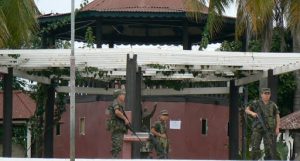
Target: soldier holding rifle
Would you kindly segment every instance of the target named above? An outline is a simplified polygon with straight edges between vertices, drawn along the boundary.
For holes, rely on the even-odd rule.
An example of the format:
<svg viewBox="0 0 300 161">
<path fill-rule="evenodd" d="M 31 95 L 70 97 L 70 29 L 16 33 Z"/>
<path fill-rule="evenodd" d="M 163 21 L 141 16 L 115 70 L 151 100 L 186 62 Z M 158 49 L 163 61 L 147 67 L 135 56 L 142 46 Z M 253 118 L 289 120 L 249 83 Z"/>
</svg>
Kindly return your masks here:
<svg viewBox="0 0 300 161">
<path fill-rule="evenodd" d="M 130 123 L 128 119 L 124 113 L 125 99 L 125 91 L 120 89 L 116 89 L 113 94 L 114 98 L 113 102 L 108 108 L 108 110 L 110 115 L 110 119 L 107 120 L 107 130 L 111 132 L 112 142 L 112 148 L 111 152 L 112 154 L 112 158 L 120 158 L 120 153 L 122 149 L 124 135 L 127 131 L 128 126 Z"/>
<path fill-rule="evenodd" d="M 252 130 L 251 142 L 252 146 L 252 150 L 251 159 L 253 160 L 257 160 L 261 157 L 260 148 L 260 144 L 263 137 L 264 142 L 265 156 L 265 160 L 273 160 L 277 159 L 276 150 L 276 137 L 279 133 L 280 120 L 279 111 L 277 106 L 274 102 L 270 101 L 271 94 L 271 90 L 268 88 L 262 88 L 260 94 L 262 99 L 253 101 L 246 109 L 245 111 L 248 115 L 252 116 L 255 120 L 253 121 Z"/>
</svg>

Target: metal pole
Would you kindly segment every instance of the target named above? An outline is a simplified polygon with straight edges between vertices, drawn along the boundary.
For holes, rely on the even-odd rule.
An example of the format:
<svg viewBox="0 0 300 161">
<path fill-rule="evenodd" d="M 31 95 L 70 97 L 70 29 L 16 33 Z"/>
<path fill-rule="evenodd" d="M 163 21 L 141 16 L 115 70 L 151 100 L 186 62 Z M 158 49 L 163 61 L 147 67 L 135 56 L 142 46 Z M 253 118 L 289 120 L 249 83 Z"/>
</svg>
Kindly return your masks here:
<svg viewBox="0 0 300 161">
<path fill-rule="evenodd" d="M 70 66 L 70 159 L 71 161 L 75 161 L 75 67 L 76 69 L 75 62 L 74 46 L 75 32 L 75 20 L 74 5 L 74 1 L 76 0 L 71 0 L 71 47 Z"/>
</svg>

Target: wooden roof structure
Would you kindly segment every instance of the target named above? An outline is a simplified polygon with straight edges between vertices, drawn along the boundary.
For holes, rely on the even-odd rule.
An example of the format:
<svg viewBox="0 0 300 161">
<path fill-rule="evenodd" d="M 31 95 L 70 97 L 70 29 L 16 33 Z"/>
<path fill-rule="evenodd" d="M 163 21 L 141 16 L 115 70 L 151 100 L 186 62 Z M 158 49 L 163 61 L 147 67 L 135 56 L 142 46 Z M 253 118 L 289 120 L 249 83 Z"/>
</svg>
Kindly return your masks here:
<svg viewBox="0 0 300 161">
<path fill-rule="evenodd" d="M 200 42 L 202 33 L 207 20 L 207 8 L 205 7 L 200 11 L 202 15 L 198 23 L 187 17 L 188 11 L 185 6 L 185 0 L 130 0 L 94 0 L 76 13 L 76 34 L 75 41 L 86 41 L 84 39 L 87 27 L 92 27 L 98 48 L 103 44 L 107 44 L 111 45 L 116 44 L 147 45 L 151 44 L 170 45 L 185 45 L 187 50 L 192 44 L 196 44 Z M 40 26 L 51 30 L 46 37 L 52 37 L 55 39 L 70 39 L 70 24 L 68 19 L 71 15 L 69 14 L 50 14 L 39 16 L 39 22 Z M 235 25 L 235 18 L 224 17 L 224 23 L 220 32 L 213 37 L 212 42 L 220 41 L 225 39 L 230 40 L 234 39 Z M 59 23 L 63 21 L 67 23 Z"/>
</svg>

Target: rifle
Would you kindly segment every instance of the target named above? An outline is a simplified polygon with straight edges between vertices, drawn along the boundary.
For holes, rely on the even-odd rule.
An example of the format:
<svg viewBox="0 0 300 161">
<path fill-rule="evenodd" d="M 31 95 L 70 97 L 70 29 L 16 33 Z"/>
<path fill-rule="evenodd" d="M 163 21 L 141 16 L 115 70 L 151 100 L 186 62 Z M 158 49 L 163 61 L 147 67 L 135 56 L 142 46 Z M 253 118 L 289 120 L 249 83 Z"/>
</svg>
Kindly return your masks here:
<svg viewBox="0 0 300 161">
<path fill-rule="evenodd" d="M 144 144 L 142 140 L 140 138 L 136 133 L 134 129 L 133 129 L 131 124 L 130 121 L 128 125 L 125 126 L 138 138 L 138 139 L 141 146 L 144 146 Z M 124 110 L 122 109 L 124 108 L 120 108 L 121 110 L 121 111 L 127 120 L 129 121 L 129 120 Z"/>
<path fill-rule="evenodd" d="M 257 113 L 257 117 L 259 121 L 267 136 L 267 140 L 271 146 L 271 151 L 270 149 L 272 159 L 276 159 L 276 144 L 274 144 L 274 140 L 275 142 L 274 138 L 273 133 L 270 132 L 270 127 L 266 125 L 260 113 Z"/>
</svg>

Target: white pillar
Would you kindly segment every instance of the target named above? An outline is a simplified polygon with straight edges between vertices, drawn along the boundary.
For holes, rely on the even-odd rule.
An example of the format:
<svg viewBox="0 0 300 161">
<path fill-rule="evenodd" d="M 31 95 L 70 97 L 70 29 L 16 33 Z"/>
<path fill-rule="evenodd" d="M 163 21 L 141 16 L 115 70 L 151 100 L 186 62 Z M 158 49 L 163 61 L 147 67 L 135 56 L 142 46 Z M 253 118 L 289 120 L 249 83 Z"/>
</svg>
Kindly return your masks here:
<svg viewBox="0 0 300 161">
<path fill-rule="evenodd" d="M 26 148 L 27 158 L 31 158 L 31 130 L 30 129 L 31 125 L 27 125 L 27 144 Z"/>
</svg>

